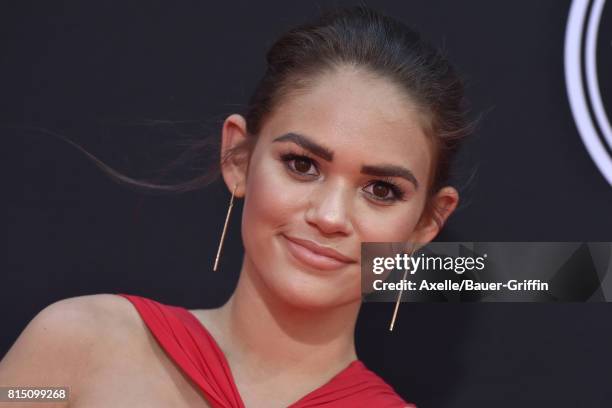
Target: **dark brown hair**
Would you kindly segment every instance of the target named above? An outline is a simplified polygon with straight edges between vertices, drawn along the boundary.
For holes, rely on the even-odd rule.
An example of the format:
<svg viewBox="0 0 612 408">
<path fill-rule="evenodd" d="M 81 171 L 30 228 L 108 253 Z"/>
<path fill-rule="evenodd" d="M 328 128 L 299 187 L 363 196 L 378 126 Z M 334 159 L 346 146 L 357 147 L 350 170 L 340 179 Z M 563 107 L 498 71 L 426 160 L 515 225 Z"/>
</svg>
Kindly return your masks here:
<svg viewBox="0 0 612 408">
<path fill-rule="evenodd" d="M 222 163 L 241 153 L 248 160 L 264 122 L 285 97 L 298 90 L 307 88 L 311 81 L 320 74 L 347 66 L 363 69 L 397 85 L 422 112 L 424 129 L 431 139 L 434 156 L 428 188 L 428 197 L 426 211 L 440 223 L 431 198 L 447 181 L 451 162 L 462 140 L 473 128 L 466 118 L 463 82 L 444 55 L 422 39 L 419 34 L 400 22 L 364 6 L 358 6 L 331 11 L 325 14 L 317 21 L 293 28 L 278 39 L 266 54 L 267 68 L 250 99 L 245 115 L 249 137 L 241 144 L 227 151 L 221 159 Z M 202 188 L 218 178 L 220 171 L 219 163 L 192 179 L 177 184 L 165 185 L 130 178 L 117 172 L 88 154 L 97 164 L 118 181 L 137 187 L 162 192 L 183 192 Z M 220 158 L 220 137 L 194 141 L 184 153 L 172 165 L 197 158 L 199 153 L 213 148 Z"/>
</svg>

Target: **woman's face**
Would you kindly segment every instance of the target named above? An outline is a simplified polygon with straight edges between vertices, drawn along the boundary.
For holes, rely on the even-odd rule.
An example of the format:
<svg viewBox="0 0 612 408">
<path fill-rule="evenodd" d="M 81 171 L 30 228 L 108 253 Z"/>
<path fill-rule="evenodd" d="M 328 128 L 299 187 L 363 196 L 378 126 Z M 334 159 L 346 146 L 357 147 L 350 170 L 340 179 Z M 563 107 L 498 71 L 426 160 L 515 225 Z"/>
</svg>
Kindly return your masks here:
<svg viewBox="0 0 612 408">
<path fill-rule="evenodd" d="M 247 264 L 269 290 L 296 306 L 307 308 L 333 307 L 360 300 L 360 243 L 369 241 L 388 242 L 417 240 L 415 228 L 424 208 L 432 153 L 415 108 L 393 83 L 362 71 L 343 69 L 322 76 L 306 91 L 285 97 L 264 123 L 251 157 L 244 187 L 242 234 Z M 300 239 L 337 251 L 347 262 L 314 254 L 296 243 Z"/>
</svg>

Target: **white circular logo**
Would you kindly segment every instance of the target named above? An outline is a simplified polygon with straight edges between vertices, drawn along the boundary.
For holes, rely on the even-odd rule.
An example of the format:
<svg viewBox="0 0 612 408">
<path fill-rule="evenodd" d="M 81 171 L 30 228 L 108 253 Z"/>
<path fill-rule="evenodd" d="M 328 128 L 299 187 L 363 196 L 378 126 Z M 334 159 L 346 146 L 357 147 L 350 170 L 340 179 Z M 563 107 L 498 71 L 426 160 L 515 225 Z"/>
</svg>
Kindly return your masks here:
<svg viewBox="0 0 612 408">
<path fill-rule="evenodd" d="M 569 102 L 574 119 L 586 149 L 605 178 L 612 186 L 612 129 L 602 98 L 600 84 L 598 76 L 597 46 L 605 0 L 573 0 L 571 6 L 566 29 L 564 56 L 565 78 Z M 611 40 L 606 38 L 605 43 Z M 606 75 L 612 75 L 611 71 Z"/>
</svg>

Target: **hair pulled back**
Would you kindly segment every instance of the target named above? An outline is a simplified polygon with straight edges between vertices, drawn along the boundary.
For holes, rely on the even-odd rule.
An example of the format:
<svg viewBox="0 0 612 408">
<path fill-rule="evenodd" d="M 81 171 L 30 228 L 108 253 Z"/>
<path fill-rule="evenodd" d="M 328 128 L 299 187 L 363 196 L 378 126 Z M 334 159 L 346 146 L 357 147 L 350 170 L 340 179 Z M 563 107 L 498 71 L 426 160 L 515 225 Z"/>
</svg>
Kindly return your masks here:
<svg viewBox="0 0 612 408">
<path fill-rule="evenodd" d="M 444 55 L 421 38 L 419 34 L 399 21 L 364 6 L 355 6 L 335 10 L 326 13 L 316 21 L 295 27 L 284 34 L 272 45 L 266 55 L 267 67 L 248 103 L 245 116 L 249 136 L 244 142 L 227 151 L 221 159 L 221 164 L 238 154 L 249 156 L 265 121 L 279 104 L 293 92 L 306 89 L 318 75 L 344 67 L 362 69 L 388 80 L 400 88 L 417 107 L 423 118 L 424 130 L 431 140 L 433 148 L 433 166 L 428 186 L 428 196 L 426 211 L 434 210 L 430 197 L 448 181 L 450 165 L 462 139 L 471 132 L 473 125 L 467 122 L 463 82 Z M 192 179 L 176 184 L 159 184 L 133 179 L 117 172 L 90 154 L 85 152 L 100 167 L 118 181 L 129 185 L 159 192 L 184 192 L 202 188 L 218 178 L 220 171 L 219 163 Z M 212 147 L 220 156 L 220 138 L 194 140 L 185 153 L 169 166 L 196 158 L 199 152 Z"/>
</svg>

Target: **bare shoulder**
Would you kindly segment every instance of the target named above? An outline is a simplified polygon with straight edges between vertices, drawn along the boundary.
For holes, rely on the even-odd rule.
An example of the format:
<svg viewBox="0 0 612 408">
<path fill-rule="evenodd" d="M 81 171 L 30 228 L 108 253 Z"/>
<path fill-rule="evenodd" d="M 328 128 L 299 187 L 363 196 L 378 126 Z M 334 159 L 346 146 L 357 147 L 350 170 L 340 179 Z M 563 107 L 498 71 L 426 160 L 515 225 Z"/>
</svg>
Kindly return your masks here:
<svg viewBox="0 0 612 408">
<path fill-rule="evenodd" d="M 68 325 L 74 325 L 98 335 L 102 330 L 107 335 L 112 335 L 106 330 L 112 327 L 113 329 L 132 328 L 140 322 L 138 313 L 130 301 L 121 296 L 113 294 L 95 294 L 91 295 L 81 296 L 64 299 L 47 306 L 40 314 L 44 316 L 46 320 L 53 320 L 58 319 Z"/>
<path fill-rule="evenodd" d="M 49 305 L 40 311 L 26 326 L 0 363 L 0 385 L 16 385 L 29 384 L 33 385 L 72 384 L 93 369 L 100 356 L 108 355 L 118 343 L 128 341 L 134 337 L 129 334 L 138 329 L 138 313 L 126 298 L 111 294 L 97 294 L 63 299 Z"/>
<path fill-rule="evenodd" d="M 123 297 L 113 294 L 94 294 L 63 299 L 53 303 L 44 308 L 33 318 L 24 331 L 31 330 L 42 334 L 60 336 L 66 341 L 86 343 L 91 340 L 106 340 L 98 343 L 108 343 L 116 336 L 123 336 L 128 331 L 135 328 L 140 321 L 138 313 L 131 303 Z"/>
<path fill-rule="evenodd" d="M 68 322 L 72 319 L 85 319 L 79 322 L 84 324 L 88 317 L 109 317 L 117 312 L 126 311 L 129 306 L 129 301 L 123 297 L 113 294 L 108 294 L 98 294 L 79 296 L 67 298 L 52 303 L 41 310 L 35 317 L 34 321 L 38 319 L 60 318 L 60 320 Z"/>
</svg>

